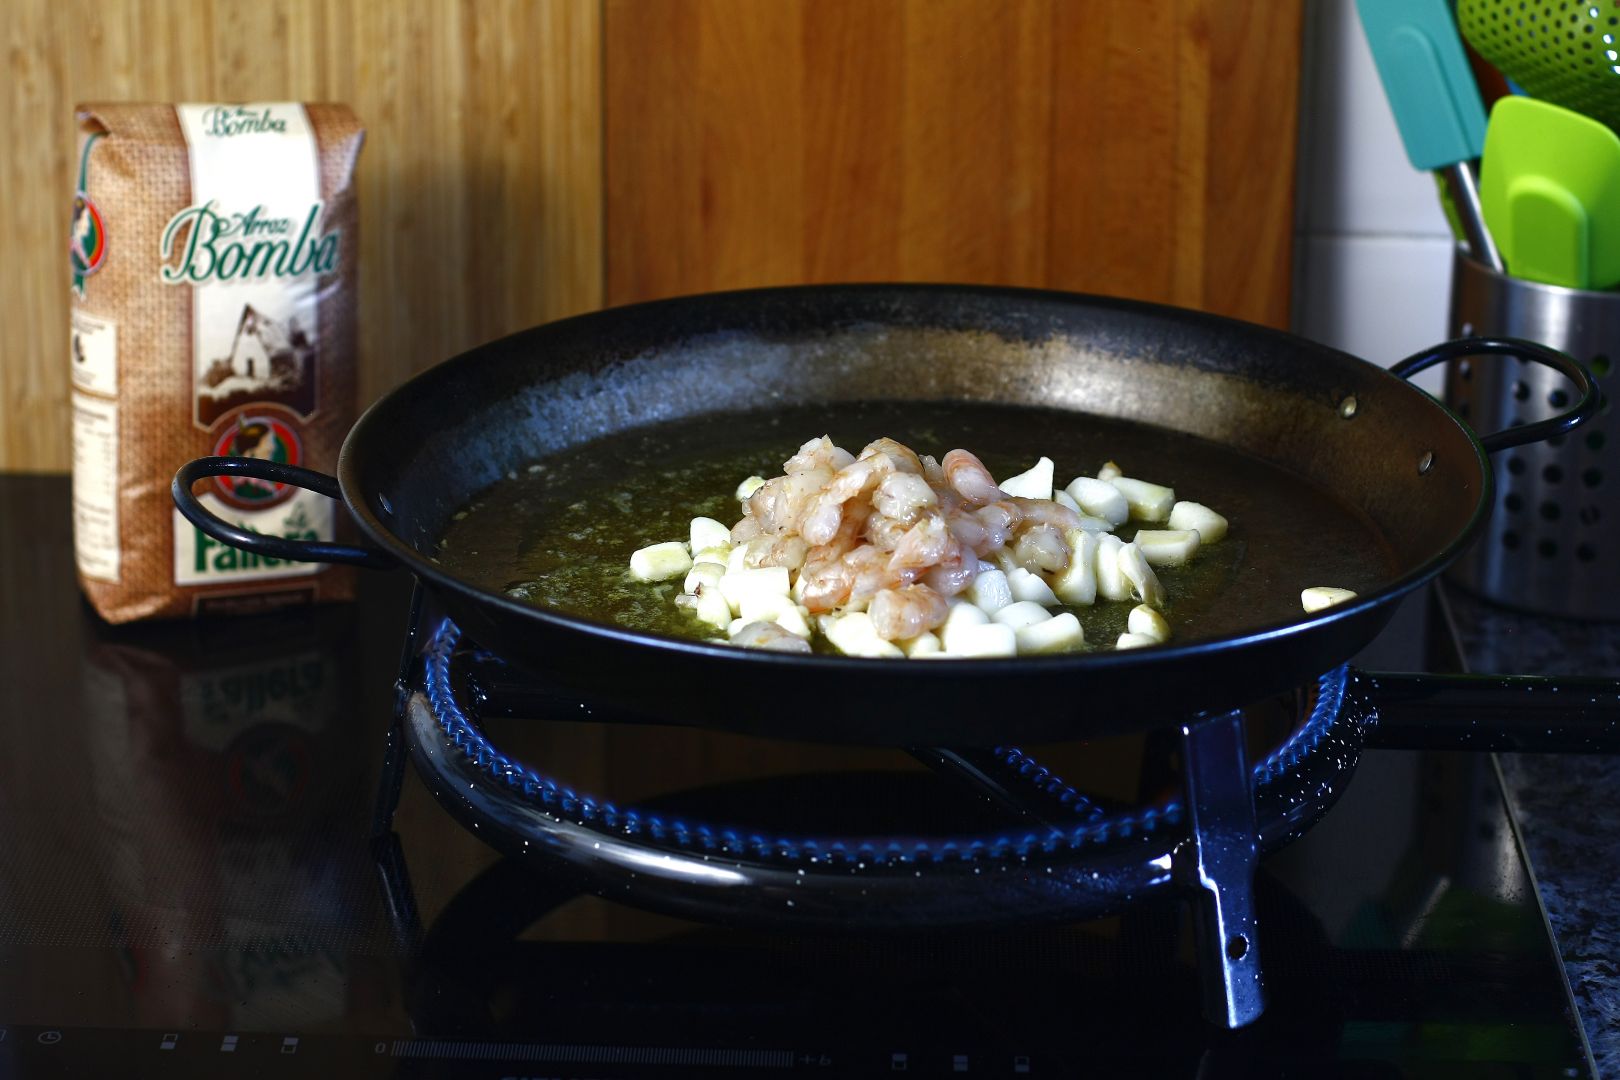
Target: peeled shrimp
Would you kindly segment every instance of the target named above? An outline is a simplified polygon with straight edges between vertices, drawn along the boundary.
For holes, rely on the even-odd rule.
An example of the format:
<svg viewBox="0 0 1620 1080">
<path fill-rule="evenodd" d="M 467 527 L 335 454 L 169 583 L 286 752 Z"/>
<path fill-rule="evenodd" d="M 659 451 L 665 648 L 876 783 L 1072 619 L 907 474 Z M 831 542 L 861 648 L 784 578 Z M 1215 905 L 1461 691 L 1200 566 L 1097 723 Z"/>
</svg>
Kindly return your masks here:
<svg viewBox="0 0 1620 1080">
<path fill-rule="evenodd" d="M 826 612 L 847 604 L 851 610 L 863 610 L 867 599 L 881 589 L 911 584 L 918 572 L 908 570 L 891 572 L 888 568 L 889 554 L 859 541 L 860 529 L 841 527 L 832 542 L 810 549 L 800 573 L 800 601 L 813 613 Z"/>
<path fill-rule="evenodd" d="M 846 505 L 839 527 L 831 539 L 824 544 L 812 547 L 808 558 L 829 557 L 840 557 L 867 540 L 868 526 L 876 516 L 871 513 L 869 505 L 862 503 L 852 503 Z"/>
<path fill-rule="evenodd" d="M 858 460 L 838 471 L 814 498 L 807 511 L 798 522 L 798 531 L 812 545 L 826 543 L 837 531 L 842 521 L 844 504 L 872 490 L 886 474 L 893 471 L 894 466 L 886 456 L 877 456 Z M 808 476 L 812 473 L 798 474 Z"/>
<path fill-rule="evenodd" d="M 843 561 L 851 569 L 853 575 L 847 604 L 850 610 L 864 610 L 871 598 L 883 590 L 903 587 L 916 581 L 922 570 L 908 567 L 890 567 L 890 556 L 872 547 L 860 547 L 845 555 Z"/>
<path fill-rule="evenodd" d="M 888 566 L 893 570 L 911 569 L 921 571 L 941 562 L 958 546 L 941 517 L 937 515 L 930 515 L 917 522 L 905 534 L 889 559 Z"/>
<path fill-rule="evenodd" d="M 798 581 L 798 594 L 801 602 L 811 613 L 825 613 L 833 610 L 848 601 L 854 581 L 854 569 L 845 563 L 840 553 L 809 559 L 801 569 Z"/>
<path fill-rule="evenodd" d="M 810 653 L 811 647 L 808 641 L 773 622 L 755 621 L 742 626 L 730 639 L 733 644 L 747 647 L 787 652 Z"/>
<path fill-rule="evenodd" d="M 864 534 L 867 540 L 880 550 L 892 552 L 899 544 L 911 526 L 910 522 L 894 519 L 881 514 L 873 514 L 867 521 Z"/>
<path fill-rule="evenodd" d="M 882 477 L 873 495 L 872 503 L 878 514 L 910 524 L 926 509 L 937 506 L 939 502 L 938 496 L 920 474 L 898 471 Z"/>
<path fill-rule="evenodd" d="M 890 641 L 910 639 L 933 629 L 944 622 L 949 610 L 947 599 L 926 585 L 912 585 L 899 589 L 887 589 L 874 594 L 867 609 L 878 635 Z"/>
<path fill-rule="evenodd" d="M 1027 569 L 1060 573 L 1068 569 L 1071 557 L 1071 551 L 1063 533 L 1052 525 L 1037 523 L 1026 527 L 1019 533 L 1013 551 L 1013 561 Z"/>
<path fill-rule="evenodd" d="M 976 456 L 968 451 L 958 448 L 948 452 L 941 462 L 944 475 L 949 486 L 969 505 L 976 507 L 1008 497 L 996 484 L 990 472 Z"/>
<path fill-rule="evenodd" d="M 928 569 L 921 577 L 921 582 L 943 596 L 954 596 L 965 590 L 978 574 L 979 560 L 972 551 L 959 545 L 955 552 Z"/>
<path fill-rule="evenodd" d="M 835 476 L 831 471 L 821 468 L 814 468 L 804 471 L 770 479 L 750 496 L 748 502 L 748 515 L 757 521 L 761 531 L 775 533 L 798 531 L 801 520 L 823 490 Z"/>
<path fill-rule="evenodd" d="M 761 535 L 749 541 L 747 554 L 744 558 L 744 565 L 749 568 L 781 566 L 793 571 L 800 569 L 806 561 L 809 546 L 797 533 L 777 536 Z"/>
<path fill-rule="evenodd" d="M 879 455 L 887 457 L 897 471 L 908 474 L 922 475 L 924 471 L 923 460 L 910 448 L 889 437 L 881 437 L 867 445 L 860 453 L 859 458 L 865 459 Z"/>
<path fill-rule="evenodd" d="M 783 476 L 770 479 L 756 489 L 745 502 L 745 518 L 754 522 L 755 534 L 766 531 L 779 532 L 787 519 L 785 492 L 787 477 Z M 733 537 L 735 543 L 735 531 Z"/>
<path fill-rule="evenodd" d="M 823 468 L 814 468 L 788 476 L 786 495 L 788 520 L 788 531 L 797 531 L 801 520 L 824 490 L 836 477 L 836 472 Z"/>
<path fill-rule="evenodd" d="M 979 555 L 987 554 L 991 549 L 988 530 L 975 514 L 957 509 L 945 515 L 947 526 L 959 544 Z"/>
<path fill-rule="evenodd" d="M 687 575 L 698 587 L 676 601 L 713 625 L 736 628 L 730 639 L 738 645 L 803 652 L 810 650 L 803 613 L 856 615 L 821 622 L 834 645 L 858 655 L 901 655 L 892 642 L 905 642 L 906 655 L 938 651 L 944 646 L 929 632 L 945 624 L 959 595 L 993 565 L 1009 576 L 1000 587 L 1023 599 L 1006 607 L 1009 612 L 1058 602 L 1050 587 L 1032 574 L 1097 576 L 1094 591 L 1054 576 L 1051 581 L 1062 595 L 1120 599 L 1132 592 L 1147 605 L 1162 602 L 1164 593 L 1145 557 L 1106 531 L 1099 540 L 1085 528 L 1109 524 L 1083 515 L 1065 494 L 1045 499 L 1048 475 L 1028 483 L 1030 498 L 1013 496 L 999 486 L 980 458 L 965 449 L 953 449 L 938 462 L 886 437 L 872 441 L 855 457 L 824 435 L 804 442 L 784 464 L 784 476 L 744 481 L 743 517 L 729 531 L 732 547 L 727 568 L 711 565 L 715 549 L 705 548 L 704 561 Z M 768 598 L 784 602 L 776 623 L 729 621 L 735 602 L 757 616 L 766 608 L 710 593 L 707 586 L 731 573 L 768 575 L 776 582 Z M 694 521 L 692 544 L 720 544 L 714 521 Z M 984 628 L 1005 633 L 1012 621 Z M 719 611 L 702 610 L 712 598 Z M 1021 629 L 1017 648 L 1026 649 Z M 776 595 L 785 587 L 793 599 Z"/>
<path fill-rule="evenodd" d="M 931 456 L 924 455 L 920 460 L 923 466 L 923 476 L 936 498 L 938 507 L 948 518 L 954 513 L 963 509 L 963 500 L 949 484 L 939 463 Z"/>
<path fill-rule="evenodd" d="M 821 469 L 835 473 L 855 460 L 853 455 L 833 443 L 827 435 L 806 441 L 795 454 L 784 463 L 784 473 L 791 474 Z"/>
<path fill-rule="evenodd" d="M 1023 523 L 1023 515 L 1013 500 L 998 500 L 980 508 L 973 514 L 986 531 L 985 549 L 976 551 L 981 556 L 988 555 L 1005 547 L 1014 533 Z"/>
<path fill-rule="evenodd" d="M 1033 499 L 1014 497 L 1009 500 L 1021 514 L 1024 521 L 1037 523 L 1051 526 L 1061 531 L 1082 527 L 1082 515 L 1054 501 L 1043 499 Z"/>
</svg>

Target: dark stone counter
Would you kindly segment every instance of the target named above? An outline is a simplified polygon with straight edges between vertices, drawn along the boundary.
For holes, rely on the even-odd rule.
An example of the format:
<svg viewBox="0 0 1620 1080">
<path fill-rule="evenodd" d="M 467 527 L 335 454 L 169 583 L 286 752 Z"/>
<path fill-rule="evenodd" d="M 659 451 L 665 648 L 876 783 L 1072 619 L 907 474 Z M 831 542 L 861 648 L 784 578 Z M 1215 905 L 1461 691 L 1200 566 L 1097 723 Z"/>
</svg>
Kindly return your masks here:
<svg viewBox="0 0 1620 1080">
<path fill-rule="evenodd" d="M 1620 1077 L 1620 803 L 1620 756 L 1503 754 L 1499 756 L 1507 791 L 1566 969 L 1600 1076 Z M 1488 603 L 1453 586 L 1446 594 L 1469 668 L 1478 673 L 1606 676 L 1620 678 L 1620 624 L 1588 623 L 1517 613 Z"/>
</svg>

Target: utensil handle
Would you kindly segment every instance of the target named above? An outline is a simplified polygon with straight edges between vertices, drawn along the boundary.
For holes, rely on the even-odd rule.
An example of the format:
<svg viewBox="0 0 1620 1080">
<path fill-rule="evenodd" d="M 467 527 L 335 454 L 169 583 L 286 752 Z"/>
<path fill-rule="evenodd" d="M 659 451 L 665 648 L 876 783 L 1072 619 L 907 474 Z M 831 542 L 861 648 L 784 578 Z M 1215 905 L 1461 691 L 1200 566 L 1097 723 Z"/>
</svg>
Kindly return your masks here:
<svg viewBox="0 0 1620 1080">
<path fill-rule="evenodd" d="M 1511 356 L 1525 362 L 1535 362 L 1555 369 L 1575 384 L 1580 396 L 1571 408 L 1550 418 L 1480 436 L 1481 445 L 1487 453 L 1540 441 L 1568 431 L 1595 416 L 1602 402 L 1599 387 L 1586 367 L 1567 355 L 1541 344 L 1517 338 L 1458 338 L 1410 356 L 1390 367 L 1391 373 L 1403 379 L 1441 363 L 1487 355 Z"/>
<path fill-rule="evenodd" d="M 196 482 L 209 476 L 232 475 L 289 485 L 341 501 L 340 485 L 334 477 L 315 471 L 282 463 L 243 457 L 205 457 L 186 463 L 177 472 L 171 486 L 172 499 L 182 515 L 205 534 L 222 543 L 268 558 L 299 562 L 344 563 L 379 569 L 393 568 L 395 561 L 391 555 L 374 547 L 315 540 L 295 540 L 259 534 L 233 524 L 211 513 L 191 491 Z"/>
<path fill-rule="evenodd" d="M 1486 223 L 1476 179 L 1470 162 L 1459 162 L 1445 168 L 1443 172 L 1457 216 L 1472 255 L 1480 262 L 1499 273 L 1506 273 L 1505 264 Z"/>
</svg>

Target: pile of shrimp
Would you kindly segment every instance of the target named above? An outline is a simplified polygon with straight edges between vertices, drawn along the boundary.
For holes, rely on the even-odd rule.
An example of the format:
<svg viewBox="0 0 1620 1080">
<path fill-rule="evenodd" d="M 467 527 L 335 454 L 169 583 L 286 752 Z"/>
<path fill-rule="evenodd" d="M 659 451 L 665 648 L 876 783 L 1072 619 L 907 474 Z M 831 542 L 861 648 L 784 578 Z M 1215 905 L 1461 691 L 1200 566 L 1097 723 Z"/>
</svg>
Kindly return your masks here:
<svg viewBox="0 0 1620 1080">
<path fill-rule="evenodd" d="M 628 574 L 637 581 L 660 582 L 686 575 L 676 603 L 741 646 L 797 652 L 811 652 L 812 623 L 838 652 L 861 657 L 984 657 L 1069 652 L 1086 647 L 1083 628 L 1074 612 L 1051 609 L 1136 600 L 1114 648 L 1137 648 L 1168 642 L 1172 628 L 1161 613 L 1170 598 L 1152 567 L 1185 565 L 1202 544 L 1217 543 L 1227 534 L 1228 520 L 1202 503 L 1177 499 L 1173 488 L 1126 476 L 1113 461 L 1057 490 L 1054 460 L 1043 455 L 1032 468 L 998 483 L 978 457 L 961 448 L 936 461 L 890 438 L 878 438 L 853 455 L 824 436 L 804 442 L 776 478 L 749 477 L 737 490 L 744 517 L 733 525 L 709 517 L 692 518 L 689 543 L 670 539 L 632 552 Z M 1169 528 L 1137 528 L 1128 543 L 1112 533 L 1127 521 Z"/>
<path fill-rule="evenodd" d="M 1074 555 L 1064 534 L 1083 525 L 1081 515 L 1053 500 L 1012 497 L 1001 490 L 981 460 L 966 449 L 953 449 L 937 461 L 890 438 L 878 438 L 853 456 L 825 436 L 805 442 L 784 465 L 784 474 L 761 483 L 743 502 L 743 518 L 730 529 L 731 543 L 747 550 L 741 561 L 750 568 L 783 567 L 792 575 L 794 598 L 813 614 L 867 611 L 877 635 L 891 642 L 911 639 L 942 626 L 950 611 L 949 599 L 965 591 L 979 573 L 981 560 L 1007 561 L 1035 572 L 1062 573 Z"/>
</svg>

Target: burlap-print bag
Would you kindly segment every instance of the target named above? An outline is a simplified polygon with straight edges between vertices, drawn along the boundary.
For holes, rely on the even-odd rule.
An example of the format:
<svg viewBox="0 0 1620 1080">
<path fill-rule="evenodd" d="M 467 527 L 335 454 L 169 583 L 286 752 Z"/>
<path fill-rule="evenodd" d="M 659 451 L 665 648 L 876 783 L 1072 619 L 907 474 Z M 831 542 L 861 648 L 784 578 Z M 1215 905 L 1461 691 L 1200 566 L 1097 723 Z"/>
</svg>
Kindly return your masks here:
<svg viewBox="0 0 1620 1080">
<path fill-rule="evenodd" d="M 346 105 L 257 102 L 245 105 L 106 104 L 81 106 L 70 258 L 73 272 L 72 355 L 75 544 L 81 582 L 96 609 L 109 621 L 258 610 L 353 596 L 351 569 L 264 559 L 218 544 L 177 516 L 168 484 L 184 461 L 207 455 L 257 456 L 333 472 L 339 446 L 355 415 L 358 221 L 353 175 L 364 132 Z M 215 477 L 197 491 L 209 509 L 253 531 L 299 538 L 332 538 L 340 516 L 331 501 L 298 489 L 236 477 Z"/>
</svg>

